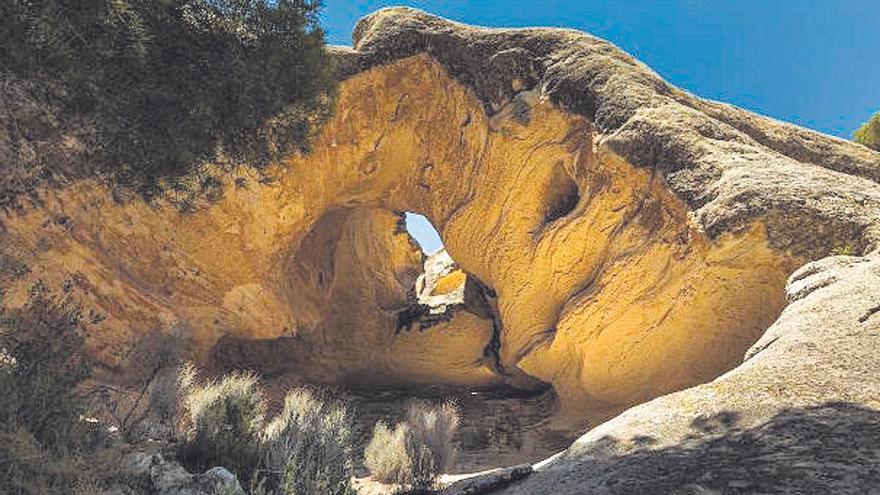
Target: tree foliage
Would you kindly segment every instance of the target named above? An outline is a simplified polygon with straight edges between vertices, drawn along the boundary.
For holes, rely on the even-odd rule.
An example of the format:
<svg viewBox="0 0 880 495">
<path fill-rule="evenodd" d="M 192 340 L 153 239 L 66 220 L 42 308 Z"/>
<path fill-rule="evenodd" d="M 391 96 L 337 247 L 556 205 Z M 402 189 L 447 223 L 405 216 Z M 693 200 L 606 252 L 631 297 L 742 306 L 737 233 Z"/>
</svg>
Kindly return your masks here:
<svg viewBox="0 0 880 495">
<path fill-rule="evenodd" d="M 880 111 L 871 117 L 864 125 L 854 133 L 855 140 L 860 143 L 868 147 L 878 150 L 880 150 Z"/>
<path fill-rule="evenodd" d="M 7 0 L 0 3 L 0 64 L 51 116 L 13 118 L 11 147 L 21 140 L 36 140 L 53 131 L 61 138 L 72 135 L 85 140 L 87 168 L 145 188 L 164 177 L 181 175 L 202 160 L 210 160 L 219 152 L 257 165 L 278 158 L 282 153 L 303 148 L 333 93 L 333 79 L 317 16 L 322 5 L 316 0 Z"/>
</svg>

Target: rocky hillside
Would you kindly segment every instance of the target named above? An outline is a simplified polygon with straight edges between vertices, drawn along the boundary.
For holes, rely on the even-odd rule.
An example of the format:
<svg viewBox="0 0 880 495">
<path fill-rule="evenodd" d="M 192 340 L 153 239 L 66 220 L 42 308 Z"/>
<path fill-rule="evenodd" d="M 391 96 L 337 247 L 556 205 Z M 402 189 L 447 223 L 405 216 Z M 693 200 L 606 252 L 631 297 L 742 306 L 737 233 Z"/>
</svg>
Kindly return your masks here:
<svg viewBox="0 0 880 495">
<path fill-rule="evenodd" d="M 177 329 L 190 339 L 198 357 L 217 366 L 244 366 L 318 383 L 404 387 L 422 385 L 553 387 L 560 403 L 559 420 L 596 424 L 652 398 L 596 428 L 505 493 L 746 493 L 769 491 L 861 493 L 880 485 L 878 411 L 880 407 L 880 261 L 875 253 L 880 235 L 880 152 L 686 94 L 607 42 L 579 32 L 547 29 L 495 30 L 460 25 L 410 9 L 381 10 L 358 23 L 352 48 L 333 49 L 340 83 L 337 108 L 310 151 L 276 165 L 272 182 L 241 174 L 229 179 L 220 200 L 194 212 L 115 199 L 105 184 L 87 180 L 40 193 L 41 204 L 0 216 L 4 265 L 27 267 L 1 276 L 6 304 L 20 304 L 34 280 L 69 285 L 100 318 L 88 338 L 91 350 L 108 371 L 119 368 L 129 347 L 149 331 Z M 451 260 L 428 263 L 400 225 L 403 211 L 422 213 L 439 229 Z"/>
</svg>

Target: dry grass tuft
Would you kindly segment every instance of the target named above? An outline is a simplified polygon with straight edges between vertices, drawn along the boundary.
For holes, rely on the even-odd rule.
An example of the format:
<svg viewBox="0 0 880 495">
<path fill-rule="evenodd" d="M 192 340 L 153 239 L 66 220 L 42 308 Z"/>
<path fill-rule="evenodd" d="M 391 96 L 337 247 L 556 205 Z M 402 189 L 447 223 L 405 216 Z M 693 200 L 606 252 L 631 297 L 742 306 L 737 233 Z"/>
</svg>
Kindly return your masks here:
<svg viewBox="0 0 880 495">
<path fill-rule="evenodd" d="M 438 476 L 450 468 L 454 461 L 456 453 L 454 439 L 459 427 L 459 414 L 455 405 L 450 402 L 438 405 L 422 401 L 412 401 L 408 407 L 406 420 L 392 429 L 384 422 L 380 422 L 375 426 L 373 436 L 365 452 L 365 465 L 376 479 L 385 483 L 394 483 L 416 490 L 427 490 L 434 485 Z"/>
</svg>

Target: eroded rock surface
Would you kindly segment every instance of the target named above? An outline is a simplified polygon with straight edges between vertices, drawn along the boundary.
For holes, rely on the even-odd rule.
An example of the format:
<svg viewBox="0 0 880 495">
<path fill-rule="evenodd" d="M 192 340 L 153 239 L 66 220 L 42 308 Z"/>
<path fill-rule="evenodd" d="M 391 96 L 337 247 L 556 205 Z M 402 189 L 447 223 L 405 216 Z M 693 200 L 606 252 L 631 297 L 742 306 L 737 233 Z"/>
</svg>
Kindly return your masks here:
<svg viewBox="0 0 880 495">
<path fill-rule="evenodd" d="M 566 451 L 541 464 L 528 480 L 499 494 L 661 493 L 880 493 L 880 351 L 880 262 L 874 254 L 868 257 L 835 256 L 808 265 L 794 273 L 788 284 L 789 305 L 775 323 L 749 351 L 743 364 L 713 382 L 659 398 L 631 409 L 586 434 Z"/>
<path fill-rule="evenodd" d="M 666 446 L 684 446 L 695 419 L 729 410 L 737 418 L 724 428 L 753 428 L 793 408 L 810 415 L 836 411 L 827 401 L 851 401 L 844 411 L 876 410 L 876 373 L 857 391 L 854 379 L 877 359 L 870 299 L 880 292 L 871 257 L 822 260 L 809 288 L 793 278 L 786 300 L 786 280 L 798 267 L 836 252 L 863 256 L 875 250 L 880 232 L 880 154 L 864 147 L 695 97 L 669 85 L 648 68 L 606 42 L 579 32 L 547 29 L 493 30 L 457 24 L 402 7 L 378 11 L 357 25 L 354 47 L 334 49 L 341 84 L 337 109 L 308 154 L 278 164 L 273 184 L 245 176 L 231 178 L 221 201 L 193 214 L 136 202 L 116 203 L 104 185 L 87 181 L 44 194 L 44 205 L 2 216 L 3 254 L 18 258 L 31 269 L 8 284 L 5 302 L 17 304 L 38 277 L 58 286 L 67 278 L 85 303 L 101 315 L 88 340 L 95 354 L 111 369 L 141 334 L 182 324 L 204 360 L 293 375 L 310 382 L 389 386 L 450 385 L 486 388 L 504 383 L 529 390 L 550 383 L 561 401 L 560 417 L 595 424 L 641 402 L 711 380 L 741 363 L 746 350 L 764 335 L 747 362 L 715 382 L 653 401 L 602 426 L 514 490 L 533 494 L 569 479 L 569 493 L 581 493 L 580 480 L 598 465 L 610 475 L 593 477 L 595 490 L 612 491 L 628 447 L 599 442 L 606 435 L 622 443 L 649 436 Z M 458 268 L 445 272 L 425 291 L 422 254 L 401 228 L 402 211 L 422 213 L 436 226 Z M 699 445 L 695 471 L 720 459 Z M 821 308 L 822 294 L 838 294 L 833 308 Z M 697 431 L 695 441 L 709 441 L 711 432 Z"/>
</svg>

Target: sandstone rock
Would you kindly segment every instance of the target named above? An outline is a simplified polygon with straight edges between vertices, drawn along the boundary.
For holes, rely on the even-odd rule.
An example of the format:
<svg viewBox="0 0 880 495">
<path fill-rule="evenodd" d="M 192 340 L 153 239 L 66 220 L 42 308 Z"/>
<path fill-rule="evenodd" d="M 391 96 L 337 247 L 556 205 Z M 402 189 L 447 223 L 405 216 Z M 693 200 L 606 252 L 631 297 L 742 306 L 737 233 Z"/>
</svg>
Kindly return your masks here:
<svg viewBox="0 0 880 495">
<path fill-rule="evenodd" d="M 779 319 L 750 350 L 743 364 L 710 383 L 660 398 L 631 409 L 586 434 L 568 450 L 537 466 L 536 471 L 525 483 L 497 493 L 513 494 L 654 493 L 876 493 L 880 491 L 880 350 L 880 260 L 874 255 L 866 257 L 832 257 L 804 266 L 791 277 L 788 287 L 791 302 Z"/>
<path fill-rule="evenodd" d="M 57 285 L 69 277 L 86 304 L 107 317 L 92 329 L 89 341 L 94 354 L 112 368 L 139 335 L 183 321 L 202 358 L 296 376 L 310 382 L 394 386 L 447 385 L 474 386 L 551 384 L 561 401 L 561 417 L 596 424 L 638 403 L 681 390 L 638 407 L 593 430 L 567 452 L 547 462 L 511 493 L 682 491 L 774 491 L 770 485 L 755 485 L 755 473 L 791 491 L 862 490 L 873 481 L 871 467 L 855 471 L 841 464 L 845 453 L 864 463 L 876 461 L 869 416 L 877 409 L 876 294 L 880 293 L 875 254 L 880 233 L 880 152 L 696 97 L 671 86 L 645 66 L 603 40 L 576 31 L 549 29 L 496 30 L 459 25 L 408 8 L 385 9 L 364 19 L 354 32 L 354 48 L 333 48 L 341 83 L 337 109 L 308 154 L 278 163 L 275 182 L 228 188 L 220 202 L 190 214 L 135 202 L 116 204 L 104 184 L 86 181 L 44 194 L 44 205 L 2 216 L 2 252 L 21 253 L 31 272 L 8 284 L 6 300 L 15 305 L 37 277 Z M 400 227 L 403 210 L 424 214 L 437 228 L 462 274 L 437 279 L 421 304 L 416 284 L 423 271 L 423 256 Z M 433 297 L 461 290 L 462 302 L 428 306 Z M 828 480 L 799 470 L 827 464 Z M 824 442 L 843 439 L 823 454 L 809 432 Z M 805 448 L 787 448 L 786 437 L 801 440 Z M 760 465 L 745 462 L 750 451 L 762 456 Z M 845 427 L 868 431 L 855 439 Z M 826 258 L 833 253 L 860 256 Z"/>
</svg>

